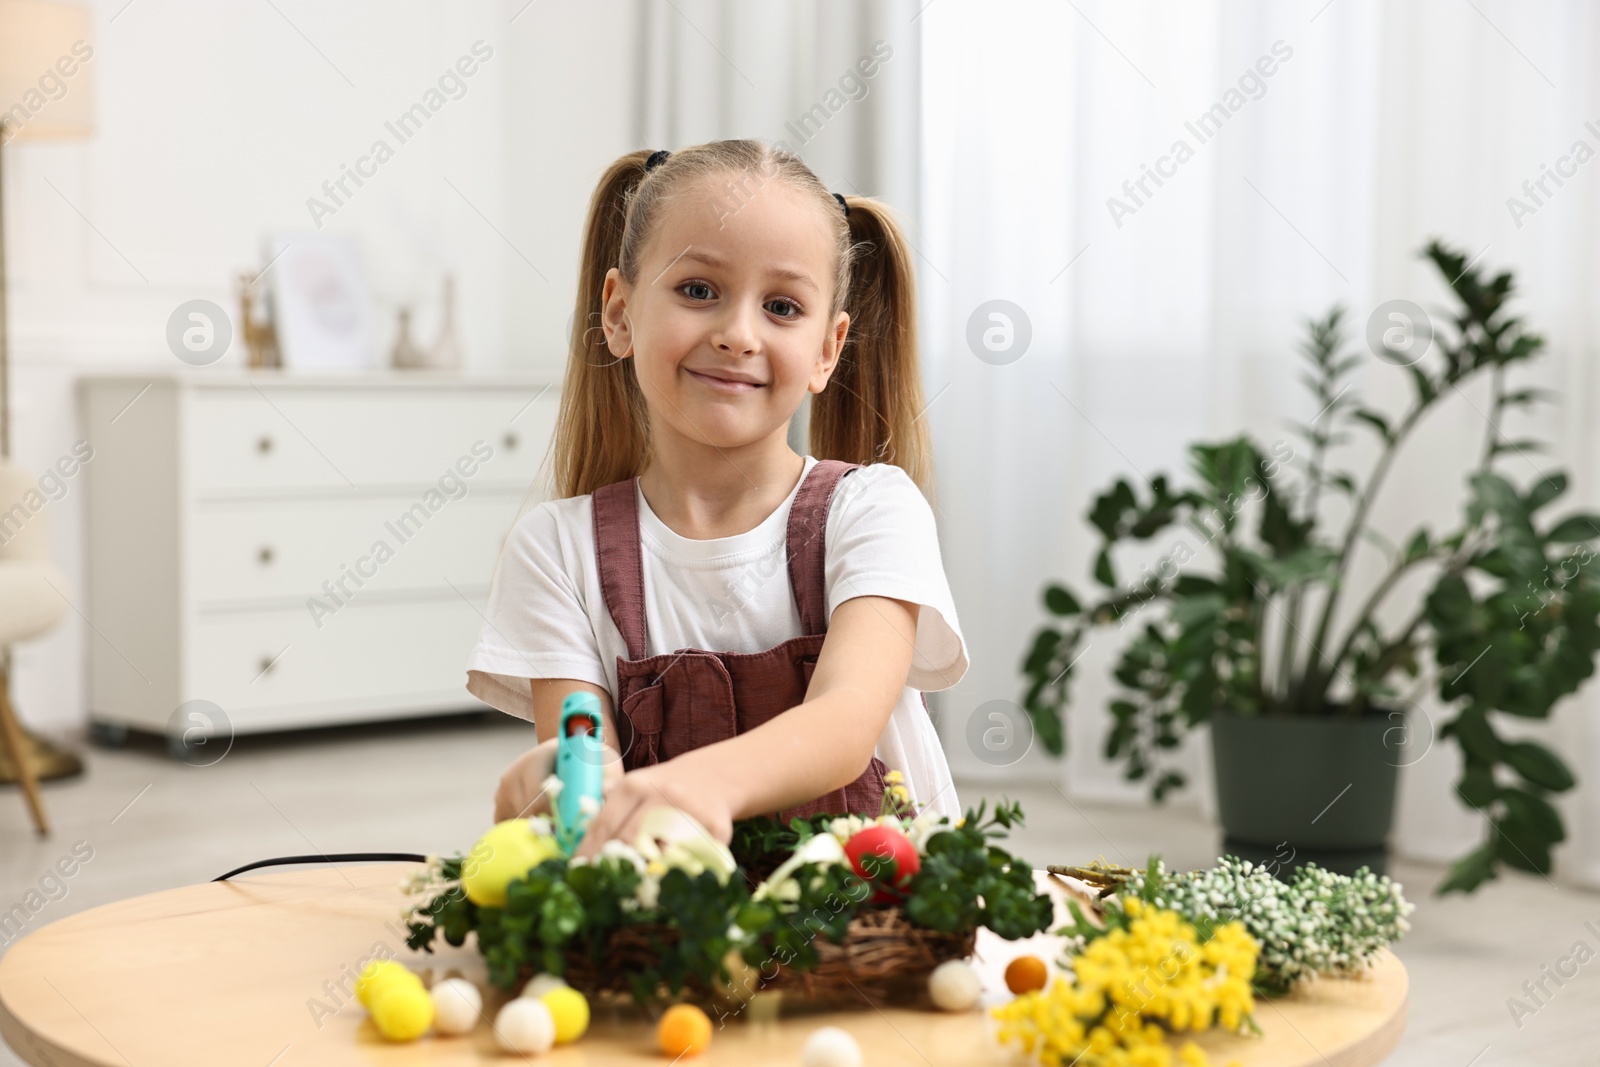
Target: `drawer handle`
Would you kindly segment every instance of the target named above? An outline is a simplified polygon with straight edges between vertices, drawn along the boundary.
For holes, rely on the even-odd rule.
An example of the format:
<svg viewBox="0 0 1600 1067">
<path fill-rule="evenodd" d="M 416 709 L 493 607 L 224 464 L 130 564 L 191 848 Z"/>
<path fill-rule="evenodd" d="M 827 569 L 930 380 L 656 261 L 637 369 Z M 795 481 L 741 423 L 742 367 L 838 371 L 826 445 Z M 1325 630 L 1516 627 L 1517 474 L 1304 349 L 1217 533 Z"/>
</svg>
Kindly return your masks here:
<svg viewBox="0 0 1600 1067">
<path fill-rule="evenodd" d="M 503 444 L 507 450 L 515 450 L 518 444 L 518 436 L 514 433 L 509 432 L 504 435 Z"/>
<path fill-rule="evenodd" d="M 276 657 L 268 656 L 262 656 L 260 662 L 260 670 L 257 677 L 268 673 L 275 668 Z"/>
<path fill-rule="evenodd" d="M 271 437 L 267 435 L 263 435 L 259 440 L 257 446 L 259 452 L 263 454 L 269 453 L 272 449 L 273 445 L 273 441 Z"/>
<path fill-rule="evenodd" d="M 269 546 L 263 546 L 259 551 L 259 559 L 261 564 L 266 565 L 271 563 L 274 557 L 274 550 Z"/>
</svg>

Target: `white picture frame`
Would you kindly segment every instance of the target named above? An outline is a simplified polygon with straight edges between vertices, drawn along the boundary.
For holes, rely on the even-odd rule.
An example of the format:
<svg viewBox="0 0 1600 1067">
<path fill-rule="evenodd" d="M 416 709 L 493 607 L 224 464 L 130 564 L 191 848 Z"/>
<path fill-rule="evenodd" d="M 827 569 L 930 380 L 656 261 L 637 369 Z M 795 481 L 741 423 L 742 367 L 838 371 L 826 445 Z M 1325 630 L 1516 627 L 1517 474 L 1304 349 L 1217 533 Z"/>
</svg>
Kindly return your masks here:
<svg viewBox="0 0 1600 1067">
<path fill-rule="evenodd" d="M 359 248 L 353 238 L 342 234 L 287 230 L 270 233 L 266 248 L 273 315 L 284 369 L 311 372 L 343 372 L 371 370 L 378 366 L 373 307 Z"/>
</svg>

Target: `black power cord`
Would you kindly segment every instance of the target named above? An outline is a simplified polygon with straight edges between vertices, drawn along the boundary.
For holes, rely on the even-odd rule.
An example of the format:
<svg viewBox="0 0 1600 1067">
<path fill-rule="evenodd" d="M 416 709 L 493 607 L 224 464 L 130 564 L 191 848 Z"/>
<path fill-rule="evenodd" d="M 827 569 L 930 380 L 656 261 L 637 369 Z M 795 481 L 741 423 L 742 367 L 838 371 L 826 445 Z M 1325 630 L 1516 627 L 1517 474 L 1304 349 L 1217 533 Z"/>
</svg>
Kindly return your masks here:
<svg viewBox="0 0 1600 1067">
<path fill-rule="evenodd" d="M 282 857 L 257 861 L 238 868 L 213 879 L 214 882 L 224 881 L 244 872 L 268 866 L 313 863 L 388 861 L 402 861 L 424 863 L 428 860 L 426 856 L 407 853 L 371 852 L 367 853 L 324 854 Z"/>
</svg>

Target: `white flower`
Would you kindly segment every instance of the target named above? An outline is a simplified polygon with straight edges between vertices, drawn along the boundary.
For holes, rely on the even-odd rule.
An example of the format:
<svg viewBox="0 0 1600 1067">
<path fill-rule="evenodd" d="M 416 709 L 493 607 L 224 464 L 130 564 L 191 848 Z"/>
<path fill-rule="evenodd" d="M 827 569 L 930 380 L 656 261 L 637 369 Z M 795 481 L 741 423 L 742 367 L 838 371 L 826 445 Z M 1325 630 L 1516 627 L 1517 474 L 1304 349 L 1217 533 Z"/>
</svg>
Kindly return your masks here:
<svg viewBox="0 0 1600 1067">
<path fill-rule="evenodd" d="M 926 809 L 919 813 L 906 830 L 906 835 L 920 855 L 924 852 L 927 841 L 933 834 L 950 828 L 948 817 L 935 814 L 931 809 Z"/>
<path fill-rule="evenodd" d="M 841 843 L 845 842 L 857 832 L 869 825 L 869 821 L 863 816 L 851 814 L 839 817 L 829 821 L 829 832 Z"/>
<path fill-rule="evenodd" d="M 602 844 L 598 854 L 603 858 L 608 857 L 627 861 L 635 866 L 638 871 L 642 873 L 647 863 L 637 850 L 625 842 L 615 839 L 611 839 Z"/>
<path fill-rule="evenodd" d="M 542 789 L 550 798 L 553 806 L 554 802 L 559 796 L 563 788 L 564 784 L 556 774 L 552 773 L 545 778 L 542 784 Z"/>
<path fill-rule="evenodd" d="M 541 836 L 552 836 L 553 832 L 552 823 L 546 815 L 535 815 L 527 819 L 531 831 Z M 556 791 L 559 792 L 559 784 Z"/>
<path fill-rule="evenodd" d="M 792 902 L 798 899 L 801 889 L 798 883 L 792 876 L 792 872 L 801 865 L 809 863 L 824 866 L 849 863 L 842 846 L 833 833 L 815 835 L 809 838 L 752 893 L 752 899 L 757 900 L 770 896 L 780 901 Z"/>
<path fill-rule="evenodd" d="M 718 842 L 689 814 L 675 807 L 659 806 L 646 813 L 634 846 L 646 862 L 662 864 L 665 869 L 680 868 L 692 877 L 710 869 L 723 885 L 736 869 L 736 862 L 727 847 Z"/>
<path fill-rule="evenodd" d="M 600 803 L 598 799 L 591 795 L 586 795 L 579 798 L 578 805 L 580 813 L 588 816 L 592 818 L 600 809 Z"/>
</svg>

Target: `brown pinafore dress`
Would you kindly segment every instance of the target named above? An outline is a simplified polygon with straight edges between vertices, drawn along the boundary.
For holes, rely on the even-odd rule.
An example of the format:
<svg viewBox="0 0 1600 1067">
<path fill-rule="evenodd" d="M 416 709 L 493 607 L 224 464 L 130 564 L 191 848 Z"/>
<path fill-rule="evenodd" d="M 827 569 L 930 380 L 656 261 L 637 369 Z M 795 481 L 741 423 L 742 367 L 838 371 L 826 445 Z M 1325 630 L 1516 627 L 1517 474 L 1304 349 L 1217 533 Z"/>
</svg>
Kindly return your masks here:
<svg viewBox="0 0 1600 1067">
<path fill-rule="evenodd" d="M 787 524 L 787 557 L 790 583 L 802 624 L 802 635 L 762 652 L 741 653 L 686 649 L 649 657 L 636 478 L 612 483 L 593 492 L 594 531 L 601 588 L 609 612 L 627 644 L 628 656 L 617 658 L 619 712 L 614 718 L 625 770 L 635 770 L 753 729 L 803 702 L 827 631 L 824 534 L 832 498 L 840 480 L 859 465 L 820 459 L 805 477 L 793 501 Z M 828 812 L 876 816 L 880 811 L 886 765 L 875 755 L 860 776 L 848 785 L 798 806 L 771 813 L 783 821 Z"/>
</svg>

